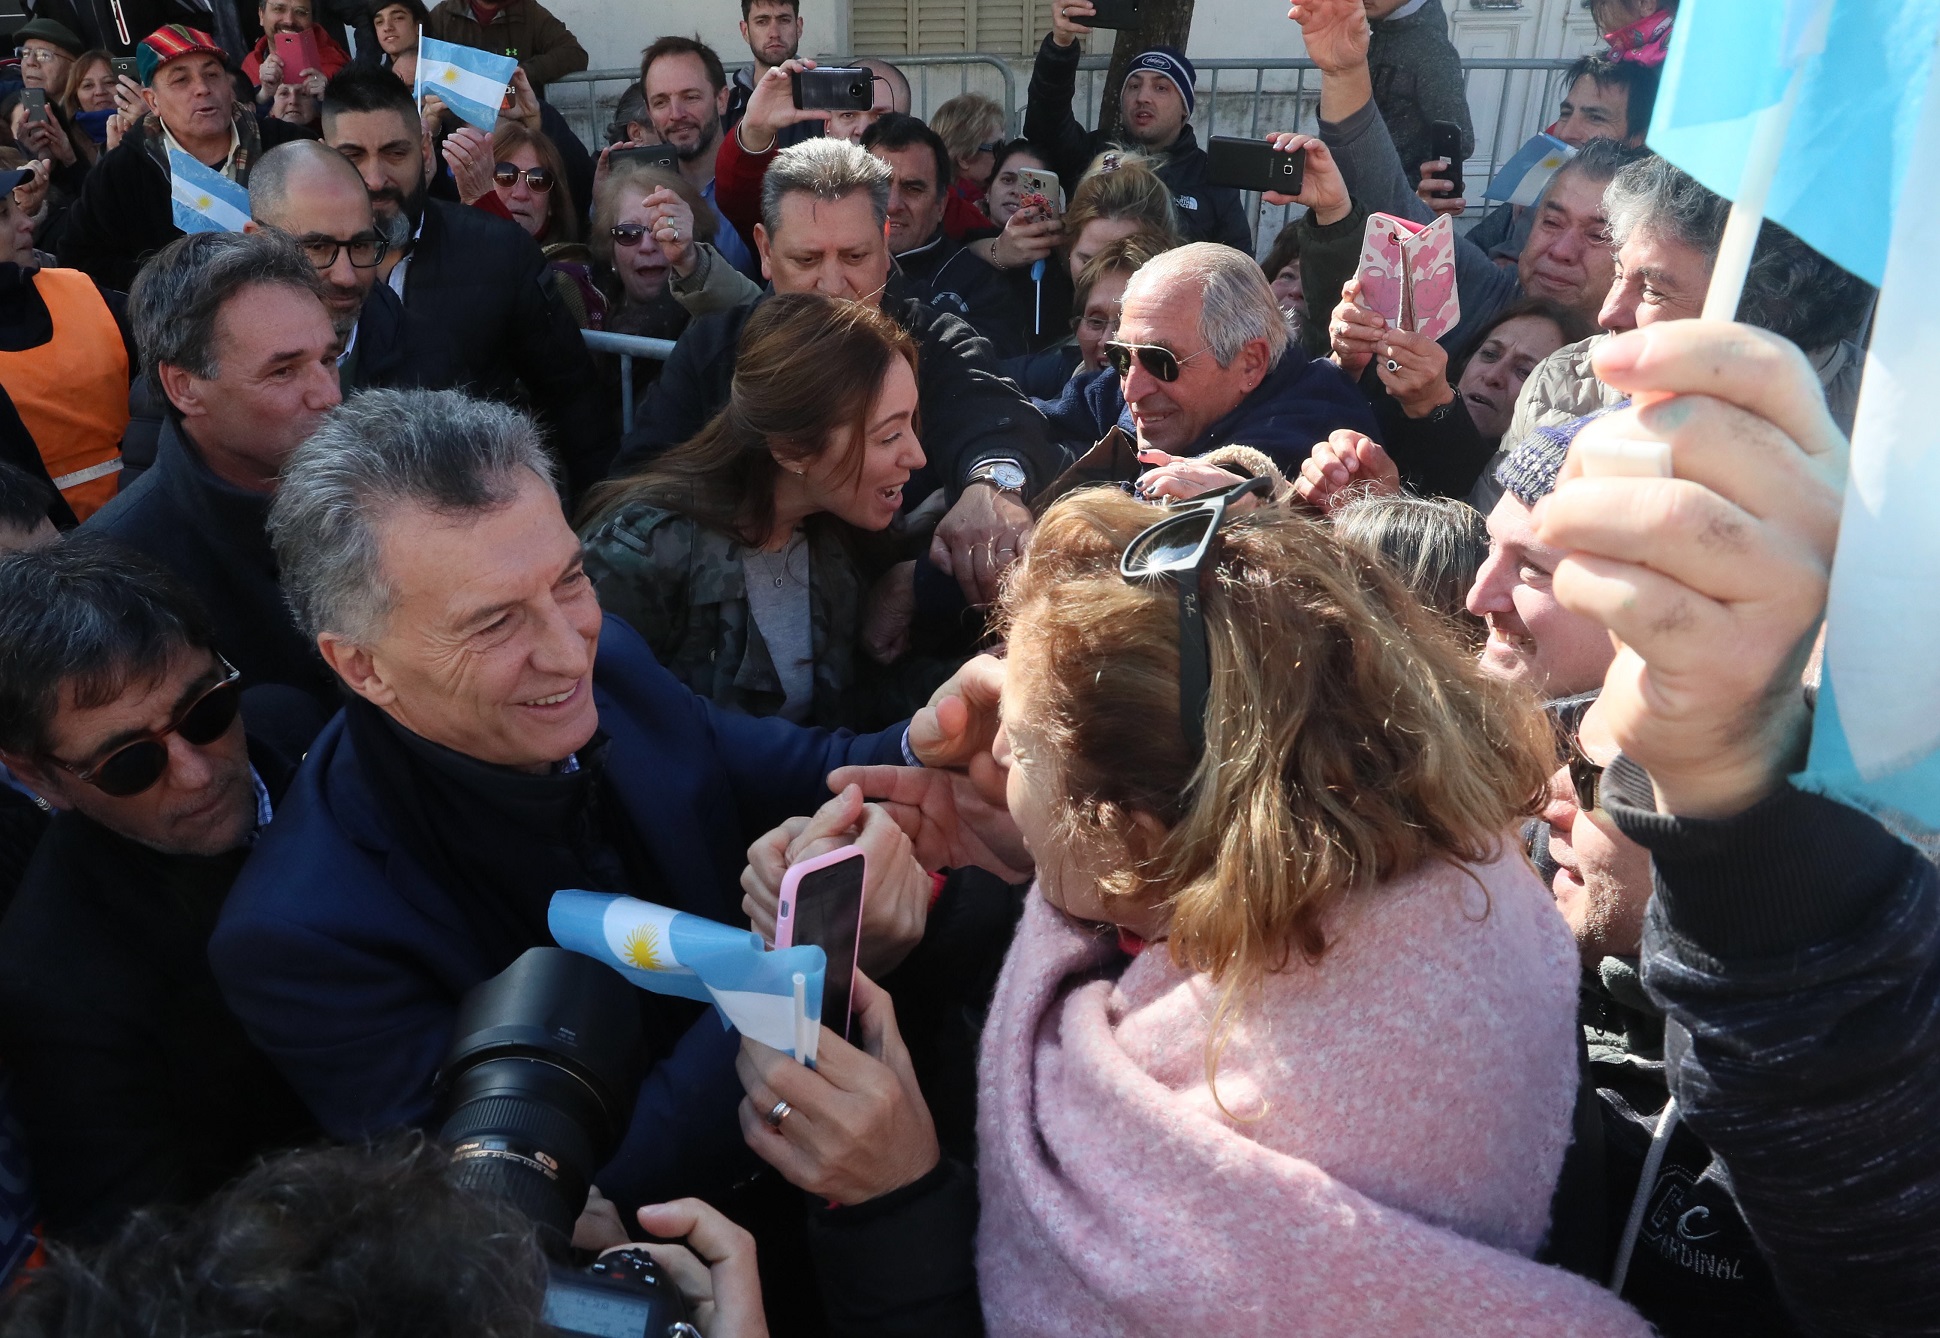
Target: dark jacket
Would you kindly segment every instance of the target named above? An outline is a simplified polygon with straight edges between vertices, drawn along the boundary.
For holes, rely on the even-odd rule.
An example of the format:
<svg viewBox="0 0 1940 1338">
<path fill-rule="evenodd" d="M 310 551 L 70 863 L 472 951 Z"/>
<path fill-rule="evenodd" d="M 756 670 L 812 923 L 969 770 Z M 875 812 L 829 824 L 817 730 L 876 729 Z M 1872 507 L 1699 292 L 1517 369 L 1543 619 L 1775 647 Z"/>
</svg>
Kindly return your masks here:
<svg viewBox="0 0 1940 1338">
<path fill-rule="evenodd" d="M 1378 438 L 1378 425 L 1365 399 L 1334 363 L 1306 357 L 1299 348 L 1289 345 L 1278 364 L 1252 393 L 1190 445 L 1174 454 L 1198 455 L 1228 444 L 1247 445 L 1268 453 L 1287 477 L 1293 477 L 1316 445 L 1336 429 L 1350 428 Z M 1055 434 L 1076 454 L 1081 454 L 1117 425 L 1132 434 L 1136 430 L 1116 372 L 1110 368 L 1072 378 L 1057 401 L 1044 407 Z"/>
<path fill-rule="evenodd" d="M 1932 861 L 1859 811 L 1786 785 L 1746 812 L 1724 820 L 1681 819 L 1655 813 L 1646 777 L 1622 759 L 1606 773 L 1606 807 L 1621 829 L 1652 852 L 1657 886 L 1644 931 L 1643 984 L 1672 1020 L 1665 1049 L 1670 1083 L 1685 1121 L 1728 1168 L 1734 1195 L 1801 1330 L 1824 1335 L 1928 1334 L 1940 1323 L 1940 1210 L 1940 1064 L 1940 875 Z"/>
<path fill-rule="evenodd" d="M 467 0 L 442 0 L 426 17 L 423 34 L 442 41 L 518 58 L 536 92 L 542 93 L 545 85 L 563 76 L 585 70 L 589 63 L 588 54 L 563 21 L 533 0 L 508 0 L 484 27 L 478 23 Z"/>
<path fill-rule="evenodd" d="M 308 639 L 297 628 L 283 596 L 265 523 L 272 496 L 243 490 L 216 477 L 174 421 L 162 423 L 155 465 L 82 527 L 106 535 L 163 563 L 200 597 L 211 618 L 217 647 L 242 673 L 245 686 L 276 682 L 304 690 L 329 710 L 337 703 L 337 682 Z"/>
<path fill-rule="evenodd" d="M 1027 494 L 1047 484 L 1063 467 L 1062 455 L 1047 435 L 1042 414 L 999 374 L 990 346 L 960 318 L 884 294 L 883 310 L 914 336 L 919 347 L 919 401 L 923 418 L 921 439 L 929 462 L 907 489 L 912 501 L 941 484 L 954 501 L 970 469 L 980 460 L 999 457 L 1020 460 L 1029 476 Z M 695 319 L 681 336 L 662 373 L 649 392 L 622 449 L 615 473 L 634 468 L 662 451 L 697 434 L 728 401 L 741 332 L 757 303 Z"/>
<path fill-rule="evenodd" d="M 255 1155 L 305 1141 L 314 1129 L 301 1103 L 223 1004 L 206 956 L 208 936 L 248 848 L 208 857 L 163 854 L 110 831 L 76 812 L 56 815 L 0 928 L 0 1050 L 12 1081 L 13 1107 L 25 1126 L 47 1228 L 68 1243 L 107 1235 L 138 1207 L 157 1202 L 194 1203 L 244 1169 Z M 321 714 L 302 695 L 273 687 L 253 693 L 247 709 L 251 760 L 273 800 L 281 795 Z M 262 726 L 265 693 L 278 697 L 273 729 Z"/>
<path fill-rule="evenodd" d="M 465 889 L 440 886 L 389 832 L 340 714 L 312 747 L 278 816 L 236 883 L 209 948 L 225 996 L 257 1044 L 273 1058 L 332 1137 L 353 1138 L 432 1120 L 432 1079 L 450 1040 L 456 1006 L 466 991 L 509 965 L 484 951 L 458 902 Z M 593 690 L 608 744 L 604 766 L 677 909 L 740 924 L 738 881 L 749 842 L 791 816 L 809 812 L 826 799 L 828 770 L 849 763 L 901 763 L 901 727 L 866 737 L 827 733 L 721 711 L 679 685 L 626 623 L 608 616 L 603 624 Z M 704 1016 L 645 1075 L 631 1133 L 597 1183 L 616 1203 L 637 1203 L 696 1189 L 712 1166 L 741 1168 L 745 1156 L 734 1112 L 743 1095 L 732 1065 L 739 1041 L 712 1016 Z"/>
<path fill-rule="evenodd" d="M 103 287 L 127 292 L 144 259 L 184 234 L 174 225 L 170 181 L 159 120 L 151 115 L 129 132 L 115 149 L 106 153 L 89 172 L 79 197 L 70 210 L 59 252 L 61 265 L 85 271 Z M 275 119 L 258 120 L 245 104 L 238 104 L 235 119 L 240 140 L 236 173 L 239 184 L 247 185 L 248 169 L 263 150 L 299 138 L 317 138 L 315 131 Z"/>
<path fill-rule="evenodd" d="M 1358 384 L 1375 411 L 1380 428 L 1376 436 L 1394 462 L 1407 489 L 1419 495 L 1465 499 L 1496 451 L 1497 439 L 1482 436 L 1460 394 L 1421 418 L 1410 418 L 1381 381 L 1371 362 Z"/>
<path fill-rule="evenodd" d="M 572 317 L 557 300 L 542 251 L 519 226 L 475 208 L 428 199 L 420 236 L 412 248 L 404 289 L 404 306 L 430 337 L 413 341 L 405 354 L 413 384 L 438 387 L 465 386 L 475 393 L 506 402 L 522 402 L 522 384 L 564 469 L 568 495 L 574 497 L 605 476 L 613 454 L 617 409 L 600 396 L 596 372 Z"/>
<path fill-rule="evenodd" d="M 1069 196 L 1095 155 L 1118 142 L 1099 132 L 1085 130 L 1073 113 L 1078 65 L 1082 54 L 1078 46 L 1061 47 L 1048 34 L 1041 44 L 1033 66 L 1023 130 L 1024 137 L 1047 153 Z M 1208 154 L 1199 147 L 1189 122 L 1172 145 L 1157 154 L 1162 159 L 1156 172 L 1172 193 L 1187 240 L 1222 242 L 1252 255 L 1253 237 L 1239 190 L 1211 185 Z"/>
<path fill-rule="evenodd" d="M 1475 140 L 1459 54 L 1448 37 L 1448 19 L 1440 0 L 1428 0 L 1424 7 L 1407 17 L 1383 19 L 1372 23 L 1368 59 L 1374 98 L 1411 184 L 1418 181 L 1420 164 L 1432 157 L 1431 121 L 1453 122 L 1461 128 L 1462 160 L 1474 152 Z"/>
<path fill-rule="evenodd" d="M 1032 315 L 1019 304 L 1009 277 L 939 231 L 926 245 L 896 257 L 897 266 L 903 277 L 902 292 L 937 312 L 959 316 L 989 343 L 997 358 L 1010 358 L 1026 351 Z"/>
</svg>

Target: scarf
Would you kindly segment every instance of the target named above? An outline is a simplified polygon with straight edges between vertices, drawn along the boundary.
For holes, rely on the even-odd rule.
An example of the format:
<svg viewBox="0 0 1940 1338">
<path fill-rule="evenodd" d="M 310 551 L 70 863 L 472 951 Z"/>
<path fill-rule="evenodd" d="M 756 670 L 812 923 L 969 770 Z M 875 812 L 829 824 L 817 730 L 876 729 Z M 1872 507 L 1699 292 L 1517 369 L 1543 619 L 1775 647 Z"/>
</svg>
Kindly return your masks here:
<svg viewBox="0 0 1940 1338">
<path fill-rule="evenodd" d="M 1670 10 L 1662 10 L 1604 36 L 1611 57 L 1616 60 L 1633 62 L 1648 66 L 1660 66 L 1666 61 L 1674 16 Z"/>
<path fill-rule="evenodd" d="M 1485 866 L 1432 865 L 1360 895 L 1328 918 L 1329 950 L 1317 965 L 1297 960 L 1238 996 L 1219 1064 L 1217 1094 L 1206 1083 L 1207 1040 L 1223 986 L 1177 966 L 1161 944 L 1128 961 L 1108 935 L 1075 925 L 1033 893 L 1003 970 L 984 1037 L 979 1076 L 980 1291 L 989 1332 L 1010 1335 L 1401 1335 L 1646 1335 L 1649 1327 L 1623 1303 L 1583 1277 L 1533 1262 L 1570 1132 L 1577 1083 L 1576 950 L 1551 898 L 1507 840 L 1503 857 Z"/>
<path fill-rule="evenodd" d="M 495 974 L 528 948 L 553 943 L 546 917 L 552 893 L 565 887 L 629 893 L 660 901 L 658 872 L 611 791 L 604 765 L 606 738 L 600 733 L 576 755 L 577 768 L 540 776 L 482 762 L 420 737 L 362 698 L 350 697 L 345 718 L 362 773 L 394 839 L 443 887 L 450 889 Z"/>
</svg>

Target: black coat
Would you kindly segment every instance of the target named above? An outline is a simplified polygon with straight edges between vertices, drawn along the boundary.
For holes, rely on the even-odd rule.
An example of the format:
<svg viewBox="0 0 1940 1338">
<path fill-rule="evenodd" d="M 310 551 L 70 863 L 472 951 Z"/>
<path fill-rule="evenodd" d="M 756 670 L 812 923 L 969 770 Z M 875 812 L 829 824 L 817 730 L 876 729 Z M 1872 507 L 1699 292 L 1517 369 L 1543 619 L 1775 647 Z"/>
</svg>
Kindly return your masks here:
<svg viewBox="0 0 1940 1338">
<path fill-rule="evenodd" d="M 980 460 L 999 457 L 1021 460 L 1028 474 L 1027 494 L 1048 484 L 1063 468 L 1064 454 L 1051 440 L 1043 417 L 999 371 L 988 343 L 961 319 L 885 293 L 883 309 L 914 337 L 919 347 L 919 401 L 929 483 L 943 485 L 954 500 L 972 466 Z M 649 391 L 616 463 L 616 472 L 638 466 L 668 448 L 692 438 L 728 402 L 742 328 L 761 298 L 738 307 L 694 320 L 682 334 L 661 375 Z M 911 500 L 921 500 L 918 488 L 911 487 Z"/>
<path fill-rule="evenodd" d="M 84 271 L 104 287 L 127 292 L 145 259 L 184 233 L 174 225 L 169 176 L 150 148 L 147 121 L 101 158 L 88 173 L 79 198 L 71 208 L 58 254 L 62 265 Z M 311 130 L 274 119 L 259 121 L 247 114 L 242 121 L 245 147 L 251 142 L 248 126 L 254 125 L 263 149 L 297 139 L 317 137 Z"/>
<path fill-rule="evenodd" d="M 289 1086 L 247 1037 L 220 997 L 207 956 L 208 937 L 249 847 L 213 857 L 169 856 L 135 843 L 74 812 L 55 816 L 0 927 L 0 1043 L 50 1234 L 69 1242 L 101 1237 L 145 1203 L 199 1200 L 239 1173 L 257 1153 L 292 1145 L 312 1135 L 312 1121 Z M 252 761 L 272 796 L 280 796 L 321 713 L 298 694 L 273 688 L 275 728 L 259 730 L 265 698 L 253 693 L 246 709 Z"/>
<path fill-rule="evenodd" d="M 105 534 L 161 562 L 200 596 L 211 618 L 217 647 L 242 673 L 245 686 L 278 682 L 304 690 L 328 710 L 339 702 L 337 681 L 297 626 L 283 598 L 266 524 L 271 495 L 248 492 L 217 478 L 174 422 L 164 421 L 159 435 L 156 463 L 135 484 L 87 521 L 83 528 Z"/>
<path fill-rule="evenodd" d="M 936 311 L 960 317 L 988 342 L 998 358 L 1009 358 L 1026 352 L 1032 313 L 1020 304 L 1009 277 L 939 231 L 927 245 L 896 258 L 904 293 Z"/>
<path fill-rule="evenodd" d="M 1062 48 L 1047 34 L 1034 61 L 1024 122 L 1024 137 L 1050 155 L 1052 167 L 1059 175 L 1069 196 L 1095 155 L 1119 143 L 1101 132 L 1086 130 L 1074 117 L 1073 104 L 1080 51 L 1077 45 Z M 1187 240 L 1225 243 L 1253 255 L 1253 240 L 1240 192 L 1236 188 L 1212 186 L 1207 152 L 1199 147 L 1192 127 L 1187 123 L 1174 143 L 1162 152 L 1157 174 L 1173 195 Z"/>
<path fill-rule="evenodd" d="M 434 199 L 427 201 L 422 230 L 411 251 L 404 287 L 404 307 L 429 336 L 412 340 L 405 354 L 411 384 L 464 388 L 499 401 L 531 404 L 546 431 L 549 444 L 563 467 L 569 496 L 576 496 L 605 475 L 615 449 L 617 408 L 601 395 L 595 369 L 574 321 L 558 301 L 541 250 L 519 226 L 475 208 Z"/>
</svg>

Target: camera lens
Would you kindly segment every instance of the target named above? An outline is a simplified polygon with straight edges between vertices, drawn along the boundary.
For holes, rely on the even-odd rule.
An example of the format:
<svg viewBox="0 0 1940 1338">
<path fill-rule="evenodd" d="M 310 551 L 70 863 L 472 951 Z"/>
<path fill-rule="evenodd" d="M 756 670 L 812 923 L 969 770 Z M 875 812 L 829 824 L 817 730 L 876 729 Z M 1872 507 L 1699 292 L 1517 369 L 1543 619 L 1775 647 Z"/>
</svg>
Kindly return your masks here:
<svg viewBox="0 0 1940 1338">
<path fill-rule="evenodd" d="M 532 948 L 499 975 L 475 987 L 461 1003 L 453 1041 L 437 1081 L 446 1114 L 438 1139 L 452 1149 L 458 1181 L 511 1201 L 535 1221 L 548 1251 L 564 1251 L 595 1171 L 612 1155 L 626 1129 L 642 1066 L 638 993 L 623 977 L 598 961 L 557 948 Z"/>
<path fill-rule="evenodd" d="M 873 91 L 869 84 L 858 81 L 853 83 L 849 87 L 849 93 L 850 97 L 865 104 L 871 103 L 873 99 Z"/>
</svg>

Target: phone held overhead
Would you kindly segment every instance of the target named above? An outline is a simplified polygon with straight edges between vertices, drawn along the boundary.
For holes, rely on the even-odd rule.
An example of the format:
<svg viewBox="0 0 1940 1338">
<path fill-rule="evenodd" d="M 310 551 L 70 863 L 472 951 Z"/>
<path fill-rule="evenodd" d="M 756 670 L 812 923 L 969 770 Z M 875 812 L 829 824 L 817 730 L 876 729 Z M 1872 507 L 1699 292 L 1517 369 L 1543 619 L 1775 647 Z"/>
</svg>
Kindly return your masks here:
<svg viewBox="0 0 1940 1338">
<path fill-rule="evenodd" d="M 826 67 L 794 72 L 790 77 L 794 106 L 800 110 L 848 111 L 868 111 L 874 104 L 873 72 L 865 68 L 845 67 Z"/>
<path fill-rule="evenodd" d="M 1254 191 L 1296 195 L 1303 189 L 1306 149 L 1280 151 L 1268 140 L 1214 135 L 1208 142 L 1209 172 L 1212 185 Z"/>
</svg>

